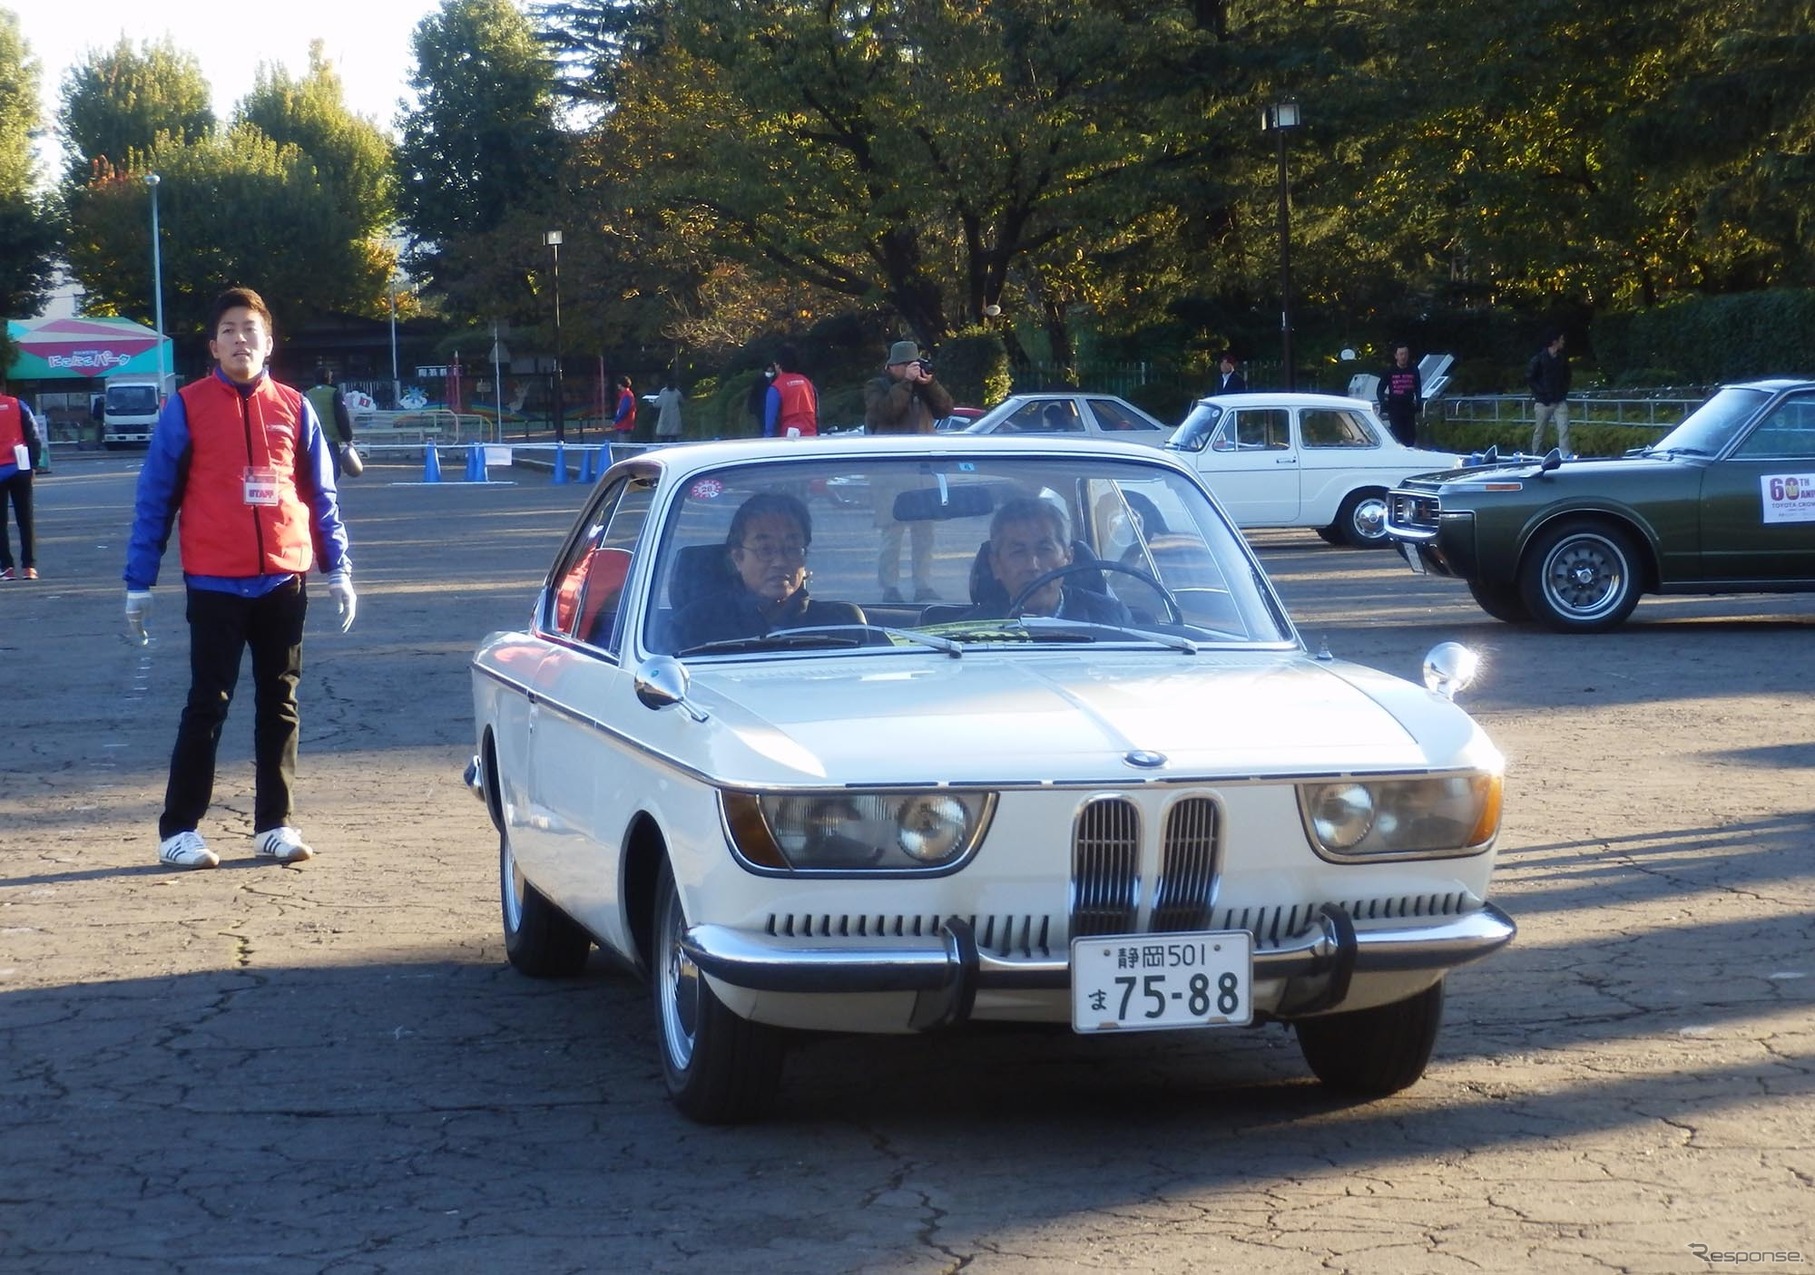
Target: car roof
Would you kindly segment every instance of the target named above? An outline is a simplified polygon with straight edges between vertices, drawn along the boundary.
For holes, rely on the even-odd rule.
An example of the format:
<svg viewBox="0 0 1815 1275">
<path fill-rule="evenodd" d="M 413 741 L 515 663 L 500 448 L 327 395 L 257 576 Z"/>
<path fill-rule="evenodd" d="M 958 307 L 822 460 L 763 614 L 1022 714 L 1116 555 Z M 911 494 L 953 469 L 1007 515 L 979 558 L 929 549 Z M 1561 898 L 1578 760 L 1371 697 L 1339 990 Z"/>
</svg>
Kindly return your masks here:
<svg viewBox="0 0 1815 1275">
<path fill-rule="evenodd" d="M 1762 378 L 1756 380 L 1728 383 L 1721 388 L 1756 389 L 1777 392 L 1794 389 L 1815 388 L 1815 380 L 1804 378 Z"/>
<path fill-rule="evenodd" d="M 800 459 L 844 459 L 905 455 L 974 460 L 985 457 L 1022 458 L 1040 454 L 1057 457 L 1095 456 L 1156 461 L 1173 468 L 1185 468 L 1151 445 L 1098 436 L 1039 435 L 999 437 L 994 435 L 972 436 L 933 433 L 923 434 L 818 436 L 782 442 L 761 438 L 649 447 L 616 463 L 613 467 L 652 467 L 682 475 L 738 463 Z"/>
<path fill-rule="evenodd" d="M 1309 392 L 1259 391 L 1205 396 L 1197 400 L 1197 404 L 1209 404 L 1226 408 L 1245 406 L 1261 406 L 1351 408 L 1373 409 L 1374 404 L 1365 399 L 1349 396 Z"/>
</svg>

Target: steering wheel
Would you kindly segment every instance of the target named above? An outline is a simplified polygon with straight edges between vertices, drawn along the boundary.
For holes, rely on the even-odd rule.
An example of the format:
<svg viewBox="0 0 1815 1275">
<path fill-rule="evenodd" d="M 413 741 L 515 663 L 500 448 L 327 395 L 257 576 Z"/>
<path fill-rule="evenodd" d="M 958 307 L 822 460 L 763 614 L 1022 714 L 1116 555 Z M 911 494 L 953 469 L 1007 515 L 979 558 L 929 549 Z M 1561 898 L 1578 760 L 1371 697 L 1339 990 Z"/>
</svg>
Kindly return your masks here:
<svg viewBox="0 0 1815 1275">
<path fill-rule="evenodd" d="M 1161 598 L 1167 610 L 1167 622 L 1182 627 L 1185 623 L 1181 607 L 1173 593 L 1154 577 L 1143 570 L 1107 560 L 1092 560 L 1072 563 L 1045 572 L 1024 586 L 1010 601 L 1008 611 L 1011 616 L 1017 614 L 1021 606 L 1030 595 L 1052 581 L 1071 575 L 1095 570 L 1117 572 L 1132 576 L 1152 588 Z"/>
</svg>

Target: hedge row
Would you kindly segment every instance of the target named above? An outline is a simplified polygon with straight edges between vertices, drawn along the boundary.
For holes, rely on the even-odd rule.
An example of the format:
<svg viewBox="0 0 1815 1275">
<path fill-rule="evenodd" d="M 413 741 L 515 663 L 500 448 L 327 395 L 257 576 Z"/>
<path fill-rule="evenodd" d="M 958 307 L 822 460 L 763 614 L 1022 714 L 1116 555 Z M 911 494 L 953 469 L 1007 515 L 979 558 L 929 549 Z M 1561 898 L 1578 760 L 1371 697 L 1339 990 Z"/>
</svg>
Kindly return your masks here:
<svg viewBox="0 0 1815 1275">
<path fill-rule="evenodd" d="M 1778 289 L 1678 301 L 1648 310 L 1600 315 L 1593 324 L 1593 341 L 1603 368 L 1656 369 L 1652 374 L 1684 383 L 1712 383 L 1768 376 L 1808 376 L 1815 371 L 1815 289 Z"/>
</svg>

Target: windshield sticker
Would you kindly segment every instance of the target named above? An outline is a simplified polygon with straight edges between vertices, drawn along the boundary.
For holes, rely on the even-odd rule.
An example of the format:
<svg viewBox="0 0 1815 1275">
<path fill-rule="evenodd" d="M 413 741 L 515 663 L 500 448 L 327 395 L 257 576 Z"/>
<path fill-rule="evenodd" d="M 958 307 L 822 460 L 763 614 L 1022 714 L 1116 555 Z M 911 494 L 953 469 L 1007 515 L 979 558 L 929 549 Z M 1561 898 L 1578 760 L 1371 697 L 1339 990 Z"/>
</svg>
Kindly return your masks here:
<svg viewBox="0 0 1815 1275">
<path fill-rule="evenodd" d="M 1815 522 L 1815 472 L 1795 475 L 1761 475 L 1762 512 L 1762 520 L 1766 524 Z"/>
<path fill-rule="evenodd" d="M 689 498 L 700 500 L 710 500 L 718 498 L 724 494 L 725 486 L 723 482 L 714 478 L 703 478 L 693 483 L 689 490 Z"/>
</svg>

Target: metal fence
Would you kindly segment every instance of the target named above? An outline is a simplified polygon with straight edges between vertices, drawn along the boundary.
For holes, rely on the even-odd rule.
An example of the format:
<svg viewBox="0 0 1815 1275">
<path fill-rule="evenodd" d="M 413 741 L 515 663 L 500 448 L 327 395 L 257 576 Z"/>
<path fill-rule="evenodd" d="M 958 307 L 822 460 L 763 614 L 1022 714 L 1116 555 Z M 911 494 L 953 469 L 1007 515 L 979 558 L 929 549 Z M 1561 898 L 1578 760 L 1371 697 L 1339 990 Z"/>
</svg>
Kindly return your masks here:
<svg viewBox="0 0 1815 1275">
<path fill-rule="evenodd" d="M 1656 397 L 1632 397 L 1596 392 L 1569 395 L 1571 424 L 1604 424 L 1671 429 L 1705 400 L 1705 395 L 1663 394 Z M 1477 395 L 1469 396 L 1444 396 L 1427 404 L 1427 410 L 1452 423 L 1490 425 L 1528 423 L 1533 419 L 1532 401 L 1529 395 Z"/>
</svg>

